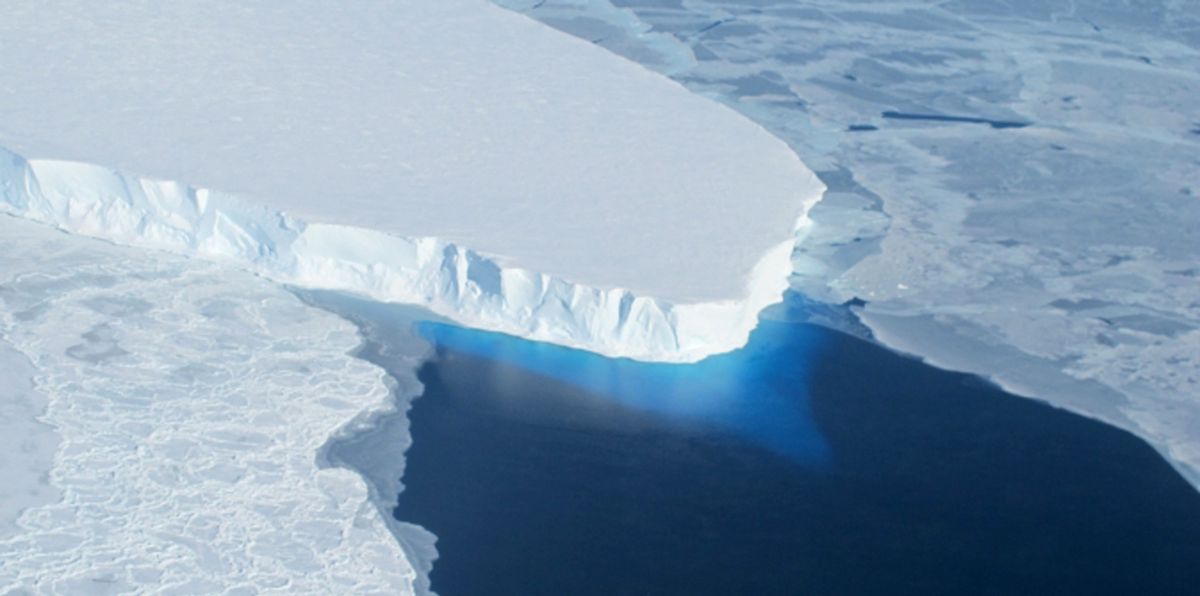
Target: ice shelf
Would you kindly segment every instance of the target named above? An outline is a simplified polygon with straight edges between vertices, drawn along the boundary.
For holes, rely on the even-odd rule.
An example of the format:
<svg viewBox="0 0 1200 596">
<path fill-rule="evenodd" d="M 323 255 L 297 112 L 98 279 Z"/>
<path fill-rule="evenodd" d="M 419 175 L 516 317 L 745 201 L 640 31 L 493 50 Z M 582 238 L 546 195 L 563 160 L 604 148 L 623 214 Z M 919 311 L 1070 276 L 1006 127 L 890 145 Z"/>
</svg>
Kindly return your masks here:
<svg viewBox="0 0 1200 596">
<path fill-rule="evenodd" d="M 809 0 L 799 9 L 792 0 L 663 2 L 659 0 L 495 0 L 673 77 L 698 94 L 719 98 L 788 142 L 828 187 L 794 256 L 793 288 L 816 302 L 851 303 L 877 340 L 937 365 L 986 376 L 1008 389 L 1120 426 L 1148 440 L 1200 488 L 1200 168 L 1200 129 L 1195 98 L 1200 96 L 1200 38 L 1195 4 L 1154 0 L 1136 3 L 1078 2 L 1063 11 L 1042 0 L 930 3 L 917 0 Z"/>
<path fill-rule="evenodd" d="M 420 303 L 462 323 L 632 358 L 687 361 L 741 346 L 762 307 L 778 300 L 786 285 L 795 230 L 825 188 L 786 145 L 737 113 L 625 59 L 480 0 L 360 2 L 351 7 L 321 3 L 227 2 L 155 5 L 58 0 L 7 5 L 0 31 L 0 142 L 16 155 L 5 157 L 6 211 L 116 242 L 243 258 L 260 274 L 303 285 L 355 290 L 380 299 Z"/>
</svg>

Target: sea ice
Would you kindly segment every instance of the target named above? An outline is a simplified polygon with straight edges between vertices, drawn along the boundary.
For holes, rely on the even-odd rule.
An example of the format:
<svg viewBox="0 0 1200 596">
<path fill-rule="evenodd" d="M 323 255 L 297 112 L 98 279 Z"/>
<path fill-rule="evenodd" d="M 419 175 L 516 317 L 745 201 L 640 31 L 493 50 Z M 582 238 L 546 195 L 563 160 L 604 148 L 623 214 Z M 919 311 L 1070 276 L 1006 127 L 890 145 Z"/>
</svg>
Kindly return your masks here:
<svg viewBox="0 0 1200 596">
<path fill-rule="evenodd" d="M 958 0 L 949 2 L 816 0 L 763 2 L 616 0 L 606 10 L 595 2 L 496 0 L 636 60 L 655 54 L 692 52 L 694 63 L 645 61 L 699 93 L 720 99 L 788 142 L 830 189 L 809 214 L 813 222 L 795 254 L 795 288 L 812 299 L 837 304 L 851 302 L 882 342 L 946 366 L 988 376 L 1011 390 L 1105 420 L 1147 438 L 1200 487 L 1200 190 L 1200 112 L 1200 13 L 1195 2 L 1073 2 Z M 598 19 L 627 33 L 592 38 Z"/>
<path fill-rule="evenodd" d="M 308 305 L 277 285 L 230 267 L 63 234 L 43 226 L 0 215 L 0 335 L 32 363 L 33 372 L 5 366 L 5 383 L 17 387 L 29 373 L 47 403 L 43 419 L 59 437 L 48 481 L 59 497 L 27 502 L 12 531 L 0 531 L 0 592 L 77 593 L 412 593 L 426 589 L 431 537 L 420 528 L 396 522 L 370 499 L 371 489 L 356 472 L 330 466 L 324 452 L 331 439 L 356 429 L 393 403 L 383 370 L 350 355 L 360 341 L 353 324 Z M 5 490 L 22 489 L 27 477 L 5 474 Z"/>
<path fill-rule="evenodd" d="M 53 455 L 59 441 L 52 428 L 38 420 L 45 408 L 45 398 L 33 388 L 34 369 L 25 356 L 11 347 L 0 332 L 0 479 L 4 479 L 0 486 L 0 540 L 17 531 L 16 520 L 22 511 L 41 504 L 52 502 L 61 496 L 48 481 Z M 0 318 L 9 313 L 0 311 Z M 1 323 L 6 328 L 12 323 Z M 5 300 L 0 294 L 0 303 Z"/>
</svg>

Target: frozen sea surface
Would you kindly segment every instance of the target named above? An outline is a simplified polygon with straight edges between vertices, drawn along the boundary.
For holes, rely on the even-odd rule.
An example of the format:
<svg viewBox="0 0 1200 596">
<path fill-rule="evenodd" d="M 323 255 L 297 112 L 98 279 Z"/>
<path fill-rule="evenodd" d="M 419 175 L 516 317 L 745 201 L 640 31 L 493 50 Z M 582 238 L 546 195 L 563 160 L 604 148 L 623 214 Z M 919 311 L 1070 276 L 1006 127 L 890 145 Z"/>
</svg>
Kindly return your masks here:
<svg viewBox="0 0 1200 596">
<path fill-rule="evenodd" d="M 16 521 L 20 513 L 28 508 L 55 501 L 61 496 L 49 482 L 49 475 L 58 439 L 52 427 L 39 420 L 45 410 L 47 400 L 33 387 L 34 370 L 25 355 L 15 350 L 0 334 L 0 479 L 4 479 L 0 486 L 0 540 L 17 531 Z"/>
<path fill-rule="evenodd" d="M 27 401 L 4 402 L 4 438 L 32 445 L 21 474 L 7 474 L 16 453 L 5 451 L 0 533 L 0 589 L 63 594 L 146 591 L 183 593 L 326 592 L 393 594 L 419 591 L 429 551 L 425 532 L 382 516 L 357 472 L 328 466 L 323 450 L 331 437 L 352 431 L 393 402 L 382 370 L 350 355 L 360 341 L 352 324 L 303 303 L 288 291 L 250 274 L 159 252 L 122 248 L 0 215 L 0 347 L 7 397 L 15 395 Z M 15 520 L 9 520 L 12 494 L 35 493 Z M 39 409 L 31 391 L 46 400 L 41 422 L 33 420 Z M 49 439 L 54 462 L 47 468 L 42 453 Z M 43 437 L 45 424 L 53 428 L 54 440 Z M 42 439 L 21 439 L 32 428 Z"/>
<path fill-rule="evenodd" d="M 629 0 L 582 2 L 571 0 L 497 0 L 515 9 L 670 75 L 694 91 L 722 100 L 788 142 L 830 189 L 811 213 L 814 224 L 794 255 L 794 287 L 815 301 L 858 304 L 859 317 L 883 342 L 943 366 L 989 376 L 1008 388 L 1127 428 L 1147 438 L 1197 484 L 1200 479 L 1200 171 L 1200 2 L 1028 1 L 959 0 L 936 3 L 907 1 Z"/>
</svg>

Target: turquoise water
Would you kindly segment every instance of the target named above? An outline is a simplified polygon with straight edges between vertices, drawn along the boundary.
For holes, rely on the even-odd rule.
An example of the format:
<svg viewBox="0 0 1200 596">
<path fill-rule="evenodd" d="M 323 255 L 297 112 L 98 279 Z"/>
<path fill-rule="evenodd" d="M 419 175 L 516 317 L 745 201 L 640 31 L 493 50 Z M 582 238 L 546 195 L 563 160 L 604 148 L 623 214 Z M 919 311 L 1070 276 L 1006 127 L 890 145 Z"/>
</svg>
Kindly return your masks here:
<svg viewBox="0 0 1200 596">
<path fill-rule="evenodd" d="M 500 392 L 512 390 L 504 385 L 522 381 L 526 374 L 539 375 L 593 395 L 603 396 L 611 404 L 677 424 L 686 424 L 725 433 L 807 466 L 829 466 L 830 451 L 813 419 L 806 388 L 810 382 L 812 354 L 820 348 L 821 334 L 796 332 L 794 325 L 765 320 L 754 333 L 755 341 L 745 348 L 688 365 L 651 363 L 608 358 L 588 352 L 440 323 L 423 322 L 417 325 L 418 334 L 442 350 L 466 354 L 497 364 L 487 370 L 500 372 L 485 381 Z M 754 399 L 754 408 L 746 407 L 746 399 Z M 507 375 L 513 369 L 520 369 L 521 375 Z"/>
</svg>

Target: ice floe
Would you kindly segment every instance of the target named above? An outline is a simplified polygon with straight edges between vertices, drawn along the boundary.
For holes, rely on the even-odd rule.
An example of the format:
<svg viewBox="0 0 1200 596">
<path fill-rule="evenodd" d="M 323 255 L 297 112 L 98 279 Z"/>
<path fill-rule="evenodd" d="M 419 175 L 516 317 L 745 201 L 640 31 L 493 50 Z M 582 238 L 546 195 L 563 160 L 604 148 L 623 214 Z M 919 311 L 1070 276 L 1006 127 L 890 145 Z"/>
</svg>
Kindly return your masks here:
<svg viewBox="0 0 1200 596">
<path fill-rule="evenodd" d="M 636 60 L 654 49 L 682 43 L 696 60 L 685 69 L 647 62 L 697 92 L 720 99 L 788 142 L 829 188 L 796 252 L 794 287 L 816 301 L 853 304 L 880 340 L 941 365 L 985 375 L 1013 390 L 1110 422 L 1144 436 L 1200 486 L 1200 327 L 1200 120 L 1196 99 L 1200 94 L 1200 14 L 1191 3 L 979 1 L 765 2 L 614 0 L 609 10 L 565 0 L 531 3 L 497 0 L 591 41 Z M 592 38 L 598 17 L 628 33 Z M 628 43 L 641 40 L 646 49 L 629 52 Z"/>
<path fill-rule="evenodd" d="M 61 497 L 27 504 L 13 531 L 0 533 L 0 591 L 55 593 L 411 593 L 424 590 L 431 538 L 417 527 L 396 523 L 370 499 L 371 489 L 355 471 L 329 466 L 324 449 L 332 438 L 351 432 L 393 404 L 384 371 L 350 355 L 361 339 L 351 323 L 306 304 L 276 284 L 225 266 L 63 234 L 36 224 L 0 215 L 0 335 L 31 364 L 33 387 L 47 402 L 42 421 L 52 427 L 59 441 L 47 482 Z M 6 383 L 21 382 L 12 368 L 5 368 Z M 21 479 L 5 476 L 6 487 Z"/>
</svg>

